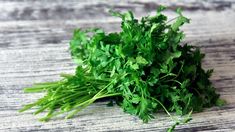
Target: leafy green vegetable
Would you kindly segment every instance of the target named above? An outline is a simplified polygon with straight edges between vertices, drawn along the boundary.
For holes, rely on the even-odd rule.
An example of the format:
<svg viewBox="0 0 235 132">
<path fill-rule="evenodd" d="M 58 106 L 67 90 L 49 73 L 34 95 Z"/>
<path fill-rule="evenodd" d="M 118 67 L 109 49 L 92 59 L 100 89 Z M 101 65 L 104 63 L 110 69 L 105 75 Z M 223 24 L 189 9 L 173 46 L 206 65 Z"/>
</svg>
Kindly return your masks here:
<svg viewBox="0 0 235 132">
<path fill-rule="evenodd" d="M 24 107 L 21 112 L 37 106 L 38 110 L 34 114 L 47 110 L 48 114 L 40 120 L 46 121 L 53 117 L 63 113 L 67 113 L 66 119 L 72 117 L 80 111 L 97 100 L 103 98 L 113 98 L 120 107 L 126 112 L 140 117 L 144 122 L 148 122 L 152 118 L 154 113 L 162 109 L 176 122 L 168 131 L 172 131 L 176 125 L 186 123 L 190 120 L 192 111 L 201 111 L 205 107 L 210 107 L 216 104 L 220 105 L 224 102 L 219 99 L 219 95 L 215 93 L 215 90 L 208 78 L 211 76 L 212 70 L 205 71 L 201 66 L 201 62 L 204 56 L 197 47 L 189 45 L 179 45 L 185 36 L 183 32 L 179 28 L 185 23 L 189 23 L 189 19 L 182 15 L 181 10 L 177 10 L 178 15 L 175 19 L 168 21 L 166 16 L 161 13 L 166 7 L 160 7 L 157 11 L 157 15 L 150 17 L 144 17 L 140 20 L 135 19 L 132 12 L 122 13 L 111 11 L 110 13 L 114 16 L 120 17 L 122 20 L 121 27 L 122 31 L 118 33 L 106 33 L 100 29 L 92 29 L 86 30 L 76 29 L 70 44 L 71 55 L 77 65 L 75 75 L 62 74 L 63 79 L 57 82 L 53 82 L 36 84 L 30 88 L 26 88 L 24 92 L 46 92 L 45 96 L 37 101 Z M 170 115 L 170 112 L 175 112 L 180 115 L 189 114 L 182 121 Z"/>
</svg>

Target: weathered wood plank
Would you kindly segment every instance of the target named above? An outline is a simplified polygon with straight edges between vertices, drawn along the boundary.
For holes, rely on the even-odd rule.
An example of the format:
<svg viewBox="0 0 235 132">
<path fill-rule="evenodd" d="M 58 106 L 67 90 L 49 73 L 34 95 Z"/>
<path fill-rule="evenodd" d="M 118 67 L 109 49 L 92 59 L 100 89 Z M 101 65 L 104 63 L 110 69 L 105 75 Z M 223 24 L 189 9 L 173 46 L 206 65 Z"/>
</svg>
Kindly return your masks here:
<svg viewBox="0 0 235 132">
<path fill-rule="evenodd" d="M 70 57 L 68 49 L 68 43 L 74 28 L 100 27 L 108 31 L 119 31 L 119 20 L 108 15 L 108 8 L 124 11 L 130 9 L 134 11 L 138 17 L 148 14 L 153 14 L 156 6 L 162 4 L 166 5 L 171 9 L 165 13 L 173 17 L 173 10 L 180 6 L 185 10 L 184 14 L 193 20 L 190 25 L 186 25 L 183 29 L 187 35 L 185 42 L 201 47 L 206 56 L 203 64 L 206 69 L 214 68 L 215 72 L 211 79 L 217 90 L 229 104 L 221 108 L 213 107 L 201 113 L 192 114 L 194 119 L 188 124 L 177 127 L 177 131 L 235 131 L 235 69 L 235 27 L 234 23 L 235 19 L 235 5 L 233 0 L 208 0 L 204 1 L 198 0 L 169 1 L 161 0 L 148 0 L 144 1 L 138 0 L 118 1 L 114 0 L 104 1 L 93 0 L 89 1 L 83 0 L 78 1 L 76 0 L 62 1 L 64 0 L 42 1 L 0 0 L 0 131 L 103 131 L 163 131 L 172 123 L 165 114 L 157 114 L 155 119 L 148 124 L 144 124 L 136 117 L 123 113 L 119 107 L 105 107 L 106 102 L 102 102 L 96 103 L 80 113 L 77 118 L 66 120 L 57 119 L 47 123 L 41 123 L 36 120 L 38 116 L 33 116 L 30 111 L 23 114 L 16 112 L 25 104 L 31 102 L 42 96 L 42 94 L 27 94 L 23 93 L 22 89 L 37 82 L 51 81 L 58 80 L 60 72 L 73 73 L 75 66 Z"/>
<path fill-rule="evenodd" d="M 182 0 L 181 2 L 177 1 L 172 1 L 158 0 L 157 2 L 154 0 L 149 0 L 145 1 L 139 0 L 129 0 L 127 1 L 123 0 L 119 1 L 115 0 L 102 1 L 96 0 L 89 1 L 81 0 L 78 1 L 74 0 L 65 1 L 59 0 L 54 0 L 46 1 L 48 0 L 36 1 L 32 0 L 26 1 L 22 1 L 18 0 L 14 1 L 6 0 L 8 1 L 0 1 L 0 12 L 5 12 L 0 14 L 0 20 L 4 21 L 15 20 L 44 20 L 79 19 L 103 19 L 109 16 L 107 12 L 110 8 L 117 10 L 132 10 L 138 14 L 142 14 L 144 12 L 149 11 L 147 12 L 154 11 L 160 5 L 164 5 L 169 7 L 169 9 L 174 10 L 178 7 L 180 7 L 188 11 L 196 11 L 200 10 L 209 11 L 219 11 L 228 9 L 232 9 L 235 2 L 232 0 L 228 1 L 218 0 L 211 0 L 207 1 L 195 0 Z"/>
</svg>

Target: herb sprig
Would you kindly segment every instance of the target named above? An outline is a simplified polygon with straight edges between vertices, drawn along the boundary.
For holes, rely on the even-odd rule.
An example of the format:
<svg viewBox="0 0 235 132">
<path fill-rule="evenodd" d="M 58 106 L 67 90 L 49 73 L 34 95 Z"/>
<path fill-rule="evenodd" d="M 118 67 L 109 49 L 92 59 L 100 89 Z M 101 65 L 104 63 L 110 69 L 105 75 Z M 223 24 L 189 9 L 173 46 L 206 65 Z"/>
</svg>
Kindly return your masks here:
<svg viewBox="0 0 235 132">
<path fill-rule="evenodd" d="M 45 96 L 34 103 L 26 105 L 21 111 L 22 112 L 36 106 L 38 109 L 34 114 L 40 113 L 46 110 L 48 114 L 40 120 L 47 121 L 53 117 L 67 112 L 66 118 L 71 118 L 83 109 L 97 100 L 103 98 L 113 98 L 120 107 L 126 112 L 140 117 L 144 122 L 148 122 L 152 118 L 154 113 L 162 109 L 176 122 L 168 131 L 172 131 L 176 125 L 183 123 L 187 123 L 191 118 L 192 111 L 202 111 L 204 107 L 210 107 L 221 101 L 213 86 L 209 79 L 213 70 L 204 70 L 201 65 L 201 62 L 204 56 L 197 47 L 186 44 L 180 45 L 185 36 L 183 32 L 179 29 L 184 23 L 189 23 L 189 19 L 183 16 L 180 9 L 176 10 L 178 15 L 175 19 L 168 21 L 167 17 L 161 12 L 166 9 L 162 5 L 157 11 L 157 15 L 144 17 L 140 20 L 135 19 L 133 13 L 130 11 L 122 14 L 118 12 L 110 11 L 111 15 L 122 18 L 121 27 L 122 31 L 117 33 L 106 33 L 101 29 L 92 29 L 86 30 L 76 29 L 70 42 L 70 48 L 72 57 L 77 64 L 75 75 L 61 74 L 62 80 L 54 82 L 36 84 L 30 88 L 26 88 L 25 91 L 30 93 L 37 92 L 46 92 Z M 189 114 L 183 121 L 171 116 L 170 112 L 175 112 L 179 115 Z"/>
</svg>

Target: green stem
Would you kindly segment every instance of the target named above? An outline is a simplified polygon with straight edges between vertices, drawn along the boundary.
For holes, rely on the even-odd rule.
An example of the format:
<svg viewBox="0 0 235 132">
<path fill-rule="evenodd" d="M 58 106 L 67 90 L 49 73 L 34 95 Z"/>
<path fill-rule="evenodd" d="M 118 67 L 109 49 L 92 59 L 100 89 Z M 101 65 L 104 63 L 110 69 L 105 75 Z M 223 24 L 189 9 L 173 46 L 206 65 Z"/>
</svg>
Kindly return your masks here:
<svg viewBox="0 0 235 132">
<path fill-rule="evenodd" d="M 179 120 L 175 118 L 168 112 L 168 111 L 162 103 L 158 100 L 152 97 L 152 99 L 159 103 L 167 114 L 171 117 L 170 118 L 176 122 Z"/>
<path fill-rule="evenodd" d="M 176 80 L 168 80 L 164 82 L 175 82 L 181 85 L 182 85 L 182 83 Z"/>
<path fill-rule="evenodd" d="M 176 74 L 170 73 L 168 74 L 167 74 L 159 78 L 160 80 L 166 77 L 171 76 L 178 76 Z"/>
<path fill-rule="evenodd" d="M 120 93 L 116 93 L 114 94 L 109 94 L 102 96 L 101 96 L 95 99 L 97 99 L 108 97 L 123 95 Z"/>
</svg>

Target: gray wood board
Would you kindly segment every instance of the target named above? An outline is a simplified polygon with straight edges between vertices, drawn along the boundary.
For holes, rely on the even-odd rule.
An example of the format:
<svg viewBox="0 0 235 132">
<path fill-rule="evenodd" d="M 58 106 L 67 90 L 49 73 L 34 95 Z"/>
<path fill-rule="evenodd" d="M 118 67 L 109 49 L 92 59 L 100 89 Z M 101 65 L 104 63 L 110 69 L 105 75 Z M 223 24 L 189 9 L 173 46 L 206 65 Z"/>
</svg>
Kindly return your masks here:
<svg viewBox="0 0 235 132">
<path fill-rule="evenodd" d="M 193 114 L 193 119 L 189 124 L 181 125 L 176 128 L 177 131 L 235 131 L 235 28 L 235 1 L 231 0 L 184 0 L 179 2 L 175 1 L 155 0 L 131 0 L 123 1 L 113 0 L 105 1 L 93 0 L 89 1 L 83 0 L 69 0 L 65 1 L 59 0 L 26 1 L 16 0 L 0 0 L 0 131 L 103 131 L 165 131 L 167 127 L 173 123 L 166 114 L 162 113 L 155 114 L 157 118 L 144 125 L 138 118 L 125 113 L 117 106 L 111 107 L 106 107 L 106 102 L 99 102 L 90 106 L 79 114 L 76 118 L 65 120 L 60 117 L 45 124 L 36 120 L 42 115 L 35 116 L 31 114 L 33 110 L 23 113 L 17 112 L 23 105 L 34 101 L 44 94 L 26 94 L 22 91 L 24 87 L 31 86 L 33 83 L 58 80 L 60 73 L 73 73 L 75 66 L 71 59 L 68 48 L 68 44 L 74 28 L 100 27 L 109 32 L 114 31 L 120 31 L 120 20 L 109 15 L 107 11 L 111 8 L 122 11 L 133 10 L 138 18 L 145 15 L 155 13 L 155 8 L 161 4 L 167 5 L 170 9 L 166 12 L 171 18 L 175 17 L 173 11 L 178 7 L 183 7 L 185 15 L 191 18 L 191 23 L 182 28 L 186 33 L 186 39 L 183 43 L 189 43 L 201 47 L 202 51 L 207 54 L 202 65 L 207 69 L 214 68 L 214 73 L 211 79 L 219 94 L 229 103 L 221 108 L 215 107 L 207 109 L 203 112 Z"/>
</svg>

